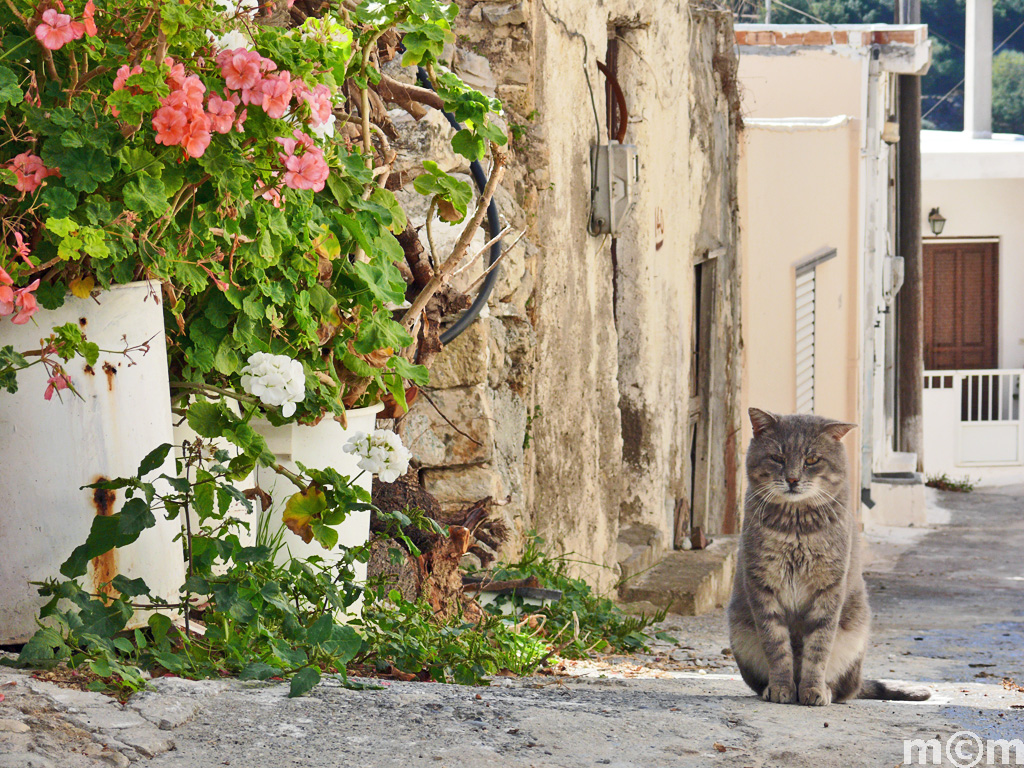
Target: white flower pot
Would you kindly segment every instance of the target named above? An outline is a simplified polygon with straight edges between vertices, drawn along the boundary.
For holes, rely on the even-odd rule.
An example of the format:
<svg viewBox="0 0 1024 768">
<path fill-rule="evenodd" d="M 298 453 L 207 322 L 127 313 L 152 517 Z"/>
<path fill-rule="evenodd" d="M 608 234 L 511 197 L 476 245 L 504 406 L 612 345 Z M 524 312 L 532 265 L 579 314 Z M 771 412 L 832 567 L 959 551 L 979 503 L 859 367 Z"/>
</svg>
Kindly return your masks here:
<svg viewBox="0 0 1024 768">
<path fill-rule="evenodd" d="M 347 411 L 348 429 L 328 417 L 315 426 L 292 424 L 276 427 L 263 420 L 253 420 L 252 425 L 266 440 L 270 449 L 287 469 L 298 471 L 297 462 L 311 468 L 332 467 L 342 475 L 355 479 L 356 485 L 370 492 L 373 476 L 357 467 L 358 457 L 344 452 L 343 447 L 354 432 L 373 432 L 376 422 L 376 414 L 384 408 L 382 403 L 371 406 Z M 337 529 L 339 534 L 338 548 L 328 551 L 315 541 L 307 543 L 286 528 L 283 532 L 284 547 L 280 555 L 282 563 L 289 557 L 306 558 L 316 555 L 331 563 L 342 559 L 341 546 L 348 548 L 365 544 L 369 538 L 370 512 L 361 510 L 352 512 Z M 287 478 L 269 469 L 256 468 L 256 483 L 272 496 L 270 531 L 276 531 L 284 527 L 282 513 L 287 502 L 299 489 Z M 366 577 L 366 564 L 355 563 L 356 581 L 363 582 Z M 349 612 L 358 614 L 362 604 L 361 600 L 349 608 Z"/>
<path fill-rule="evenodd" d="M 96 300 L 71 298 L 59 310 L 38 312 L 30 323 L 19 326 L 0 319 L 0 346 L 11 344 L 18 352 L 36 348 L 53 326 L 71 322 L 80 323 L 88 339 L 108 351 L 149 342 L 149 352 L 132 352 L 130 360 L 115 352 L 102 352 L 96 365 L 88 371 L 80 358 L 65 366 L 82 399 L 65 390 L 48 402 L 43 397 L 48 376 L 40 364 L 19 373 L 17 394 L 0 393 L 0 539 L 4 553 L 0 557 L 0 645 L 24 642 L 35 632 L 38 609 L 44 602 L 30 582 L 60 576 L 59 567 L 76 546 L 85 542 L 95 515 L 117 512 L 125 498 L 120 490 L 111 505 L 93 490 L 80 487 L 104 478 L 134 475 L 142 458 L 160 444 L 171 442 L 170 407 L 162 303 L 157 284 L 133 283 L 102 292 Z M 118 574 L 144 579 L 156 595 L 174 601 L 185 577 L 181 542 L 172 540 L 180 531 L 180 521 L 167 521 L 158 512 L 156 527 L 143 532 L 136 544 L 97 557 L 90 564 L 84 586 L 91 591 Z M 139 612 L 129 626 L 141 626 L 149 615 Z M 169 458 L 163 472 L 173 473 L 173 460 Z"/>
</svg>

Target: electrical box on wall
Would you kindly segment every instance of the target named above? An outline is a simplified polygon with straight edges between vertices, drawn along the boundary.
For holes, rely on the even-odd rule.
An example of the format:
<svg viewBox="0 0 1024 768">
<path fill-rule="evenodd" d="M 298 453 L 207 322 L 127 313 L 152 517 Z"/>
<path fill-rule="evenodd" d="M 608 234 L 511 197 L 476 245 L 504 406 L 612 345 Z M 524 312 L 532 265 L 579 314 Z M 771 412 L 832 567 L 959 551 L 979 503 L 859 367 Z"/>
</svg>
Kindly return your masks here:
<svg viewBox="0 0 1024 768">
<path fill-rule="evenodd" d="M 614 142 L 591 147 L 592 179 L 593 187 L 591 191 L 592 209 L 589 231 L 594 235 L 603 234 L 618 235 L 633 204 L 635 191 L 634 186 L 639 182 L 639 159 L 636 146 Z"/>
<path fill-rule="evenodd" d="M 882 269 L 882 289 L 884 303 L 889 306 L 903 285 L 904 281 L 905 267 L 904 257 L 898 256 L 886 255 L 883 260 Z"/>
</svg>

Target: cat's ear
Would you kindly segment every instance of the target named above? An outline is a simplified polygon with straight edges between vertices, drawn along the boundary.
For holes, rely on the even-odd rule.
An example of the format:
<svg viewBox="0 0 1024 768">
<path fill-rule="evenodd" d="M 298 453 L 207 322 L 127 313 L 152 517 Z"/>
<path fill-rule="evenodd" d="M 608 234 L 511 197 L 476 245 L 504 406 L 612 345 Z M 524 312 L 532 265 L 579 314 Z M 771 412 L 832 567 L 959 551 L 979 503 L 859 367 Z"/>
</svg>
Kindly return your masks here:
<svg viewBox="0 0 1024 768">
<path fill-rule="evenodd" d="M 857 424 L 837 422 L 830 422 L 824 426 L 823 431 L 824 433 L 829 435 L 838 442 L 850 431 L 856 427 Z"/>
<path fill-rule="evenodd" d="M 765 431 L 778 423 L 778 417 L 771 413 L 752 407 L 748 411 L 753 429 L 754 436 L 758 437 Z"/>
</svg>

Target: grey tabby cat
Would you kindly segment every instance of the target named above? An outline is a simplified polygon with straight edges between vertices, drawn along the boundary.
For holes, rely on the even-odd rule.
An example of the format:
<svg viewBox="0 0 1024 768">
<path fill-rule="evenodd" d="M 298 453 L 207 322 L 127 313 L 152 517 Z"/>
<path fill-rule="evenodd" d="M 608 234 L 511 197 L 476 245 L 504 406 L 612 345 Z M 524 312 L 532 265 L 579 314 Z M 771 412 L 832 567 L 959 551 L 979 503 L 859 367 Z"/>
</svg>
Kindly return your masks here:
<svg viewBox="0 0 1024 768">
<path fill-rule="evenodd" d="M 862 680 L 861 670 L 869 635 L 870 611 L 861 570 L 859 536 L 854 516 L 849 509 L 846 452 L 840 441 L 855 425 L 808 415 L 779 416 L 753 408 L 749 410 L 754 432 L 747 456 L 748 487 L 734 588 L 728 611 L 731 648 L 744 681 L 767 701 L 822 706 L 851 699 L 922 700 L 931 696 L 926 688 L 900 689 L 875 680 Z"/>
</svg>

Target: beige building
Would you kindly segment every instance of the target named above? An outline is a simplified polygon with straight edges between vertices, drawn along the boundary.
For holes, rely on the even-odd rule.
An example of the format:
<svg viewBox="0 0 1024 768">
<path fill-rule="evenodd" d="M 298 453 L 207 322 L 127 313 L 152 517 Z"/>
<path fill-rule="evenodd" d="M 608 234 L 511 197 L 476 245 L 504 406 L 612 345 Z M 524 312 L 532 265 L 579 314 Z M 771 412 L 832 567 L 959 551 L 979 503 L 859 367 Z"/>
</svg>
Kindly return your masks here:
<svg viewBox="0 0 1024 768">
<path fill-rule="evenodd" d="M 923 75 L 931 57 L 925 26 L 865 25 L 836 26 L 738 25 L 736 33 L 744 110 L 739 189 L 742 236 L 744 366 L 743 403 L 779 412 L 815 413 L 857 423 L 861 428 L 847 439 L 853 473 L 851 495 L 862 500 L 866 519 L 892 523 L 908 521 L 924 510 L 920 486 L 893 485 L 885 475 L 913 473 L 917 457 L 893 450 L 895 326 L 891 307 L 901 282 L 901 260 L 896 256 L 894 142 L 899 139 L 894 120 L 896 75 Z"/>
<path fill-rule="evenodd" d="M 606 589 L 620 577 L 619 563 L 641 549 L 647 562 L 689 537 L 693 526 L 710 535 L 737 528 L 739 461 L 739 290 L 735 194 L 737 95 L 731 13 L 702 5 L 656 0 L 494 2 L 466 0 L 456 26 L 455 68 L 469 81 L 504 100 L 515 154 L 498 200 L 502 218 L 527 236 L 508 256 L 487 316 L 438 356 L 430 395 L 446 418 L 421 398 L 408 418 L 407 433 L 425 485 L 444 505 L 457 506 L 489 495 L 509 502 L 502 509 L 514 533 L 506 554 L 514 554 L 527 530 L 536 529 L 554 550 L 576 553 L 589 577 Z M 619 232 L 592 234 L 588 227 L 591 211 L 591 148 L 614 138 L 636 147 L 637 164 L 629 166 L 631 207 Z"/>
</svg>

